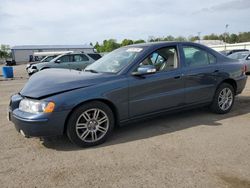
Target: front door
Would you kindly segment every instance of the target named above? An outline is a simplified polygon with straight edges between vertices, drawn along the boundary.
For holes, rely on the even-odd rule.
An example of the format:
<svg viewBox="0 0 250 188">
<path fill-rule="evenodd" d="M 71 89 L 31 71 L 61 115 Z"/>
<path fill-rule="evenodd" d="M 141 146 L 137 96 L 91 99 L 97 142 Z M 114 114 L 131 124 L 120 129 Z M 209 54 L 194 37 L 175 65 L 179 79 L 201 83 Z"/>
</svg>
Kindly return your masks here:
<svg viewBox="0 0 250 188">
<path fill-rule="evenodd" d="M 142 76 L 131 76 L 129 80 L 129 112 L 130 118 L 148 113 L 152 113 L 156 112 L 170 108 L 179 107 L 184 103 L 184 83 L 182 79 L 180 66 L 177 49 L 174 45 L 174 47 L 168 47 L 162 48 L 157 50 L 151 54 L 141 62 L 138 66 L 139 67 L 143 65 L 152 65 L 156 67 L 157 72 L 153 74 L 150 74 Z"/>
</svg>

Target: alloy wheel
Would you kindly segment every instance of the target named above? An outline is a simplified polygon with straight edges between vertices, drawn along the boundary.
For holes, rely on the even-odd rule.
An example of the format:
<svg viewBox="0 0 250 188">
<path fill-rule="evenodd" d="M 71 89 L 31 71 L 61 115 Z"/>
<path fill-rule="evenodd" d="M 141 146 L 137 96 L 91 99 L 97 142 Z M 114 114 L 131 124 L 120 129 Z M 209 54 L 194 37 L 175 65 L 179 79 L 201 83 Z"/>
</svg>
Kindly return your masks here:
<svg viewBox="0 0 250 188">
<path fill-rule="evenodd" d="M 87 142 L 89 143 L 98 141 L 99 140 L 104 137 L 107 132 L 109 128 L 109 119 L 106 113 L 102 110 L 97 108 L 92 108 L 94 109 L 89 109 L 83 112 L 78 118 L 76 122 L 76 127 L 75 125 L 77 135 L 82 141 Z"/>
<path fill-rule="evenodd" d="M 227 88 L 225 88 L 219 93 L 218 102 L 219 108 L 224 111 L 228 110 L 231 106 L 233 103 L 233 91 L 232 93 L 231 89 Z"/>
</svg>

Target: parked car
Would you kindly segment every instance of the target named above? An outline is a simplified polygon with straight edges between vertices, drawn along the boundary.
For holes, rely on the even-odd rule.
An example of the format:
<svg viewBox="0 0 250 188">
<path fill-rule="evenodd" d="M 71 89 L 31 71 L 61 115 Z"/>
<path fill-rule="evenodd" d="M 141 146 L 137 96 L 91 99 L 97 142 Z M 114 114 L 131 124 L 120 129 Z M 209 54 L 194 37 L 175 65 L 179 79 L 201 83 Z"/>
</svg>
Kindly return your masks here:
<svg viewBox="0 0 250 188">
<path fill-rule="evenodd" d="M 15 125 L 16 129 L 24 135 L 38 137 L 60 135 L 66 134 L 71 141 L 80 146 L 91 146 L 103 143 L 110 135 L 114 127 L 122 125 L 132 120 L 141 119 L 161 113 L 166 112 L 186 109 L 201 106 L 209 106 L 213 112 L 221 114 L 228 113 L 233 106 L 235 96 L 243 91 L 247 80 L 246 71 L 246 66 L 207 47 L 199 44 L 187 42 L 164 42 L 160 43 L 149 43 L 132 45 L 120 48 L 106 55 L 89 66 L 83 71 L 60 69 L 45 70 L 34 74 L 19 93 L 10 97 L 9 118 Z"/>
<path fill-rule="evenodd" d="M 235 49 L 233 50 L 226 50 L 219 52 L 222 54 L 226 56 L 230 55 L 234 53 L 241 52 L 249 52 L 249 50 L 247 49 Z"/>
<path fill-rule="evenodd" d="M 50 56 L 45 56 L 45 57 L 40 60 L 42 61 L 30 63 L 26 65 L 26 70 L 30 76 L 33 72 L 33 69 L 31 69 L 31 66 L 35 64 L 44 62 L 48 62 L 55 58 L 56 57 L 58 56 L 56 55 L 48 55 Z"/>
<path fill-rule="evenodd" d="M 5 63 L 6 66 L 12 66 L 16 65 L 16 61 L 12 59 L 7 59 Z"/>
<path fill-rule="evenodd" d="M 50 55 L 52 56 L 47 56 L 43 58 L 40 62 L 48 62 L 52 60 L 53 59 L 59 55 Z"/>
<path fill-rule="evenodd" d="M 234 53 L 228 56 L 229 57 L 233 59 L 235 59 L 239 60 L 247 65 L 247 74 L 250 74 L 250 52 L 248 51 L 244 51 L 240 52 Z"/>
<path fill-rule="evenodd" d="M 54 58 L 48 62 L 43 62 L 34 64 L 30 66 L 27 70 L 29 75 L 31 75 L 39 71 L 50 68 L 62 68 L 69 69 L 82 70 L 87 66 L 94 62 L 96 59 L 100 58 L 100 55 L 96 53 L 84 54 L 86 53 L 70 53 L 66 54 L 63 54 L 58 56 Z"/>
</svg>

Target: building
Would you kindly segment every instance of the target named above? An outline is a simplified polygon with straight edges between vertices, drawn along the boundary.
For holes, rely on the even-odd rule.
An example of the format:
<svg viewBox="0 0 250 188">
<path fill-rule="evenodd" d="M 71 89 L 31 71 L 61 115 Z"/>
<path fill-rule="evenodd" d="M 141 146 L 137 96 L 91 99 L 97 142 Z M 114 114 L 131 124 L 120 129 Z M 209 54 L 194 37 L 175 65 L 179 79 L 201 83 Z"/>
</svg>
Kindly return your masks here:
<svg viewBox="0 0 250 188">
<path fill-rule="evenodd" d="M 33 56 L 34 52 L 45 52 L 62 51 L 86 52 L 84 53 L 93 52 L 94 52 L 94 47 L 89 45 L 24 45 L 20 46 L 13 46 L 11 49 L 12 57 L 17 63 L 28 62 L 33 59 Z"/>
</svg>

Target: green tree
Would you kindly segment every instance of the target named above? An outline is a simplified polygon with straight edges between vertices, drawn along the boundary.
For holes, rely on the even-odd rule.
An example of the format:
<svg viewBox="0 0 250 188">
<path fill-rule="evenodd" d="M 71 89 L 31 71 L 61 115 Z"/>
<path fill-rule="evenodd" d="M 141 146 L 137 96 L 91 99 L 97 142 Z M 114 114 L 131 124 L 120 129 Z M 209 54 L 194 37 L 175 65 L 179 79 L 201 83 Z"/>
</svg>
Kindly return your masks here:
<svg viewBox="0 0 250 188">
<path fill-rule="evenodd" d="M 231 34 L 227 33 L 219 34 L 214 34 L 214 33 L 207 35 L 203 36 L 204 41 L 205 40 L 219 40 L 224 41 L 228 43 L 247 42 L 250 42 L 250 32 L 244 32 L 237 34 L 233 33 Z M 115 49 L 121 47 L 119 46 L 124 46 L 132 44 L 145 43 L 145 40 L 139 39 L 141 40 L 136 40 L 134 41 L 130 39 L 125 39 L 120 43 L 116 43 L 118 42 L 114 39 L 107 39 L 109 40 L 104 40 L 102 44 L 99 44 L 97 41 L 94 47 L 99 52 L 109 52 L 114 50 Z M 187 41 L 194 41 L 199 40 L 199 36 L 190 36 L 187 38 L 182 36 L 176 37 L 176 38 L 171 35 L 169 35 L 165 37 L 159 37 L 149 36 L 147 41 L 149 42 L 164 41 L 182 41 L 180 42 Z"/>
<path fill-rule="evenodd" d="M 134 40 L 134 44 L 145 43 L 145 40 L 140 39 L 135 41 Z"/>
<path fill-rule="evenodd" d="M 218 35 L 217 35 L 213 33 L 209 35 L 206 35 L 202 38 L 205 40 L 220 40 Z"/>
<path fill-rule="evenodd" d="M 238 41 L 238 35 L 237 35 L 233 33 L 233 35 L 232 33 L 229 37 L 229 43 L 237 43 Z"/>
<path fill-rule="evenodd" d="M 125 46 L 133 44 L 133 40 L 128 39 L 124 39 L 121 44 L 121 46 Z"/>
<path fill-rule="evenodd" d="M 188 40 L 184 37 L 180 36 L 176 38 L 175 37 L 175 41 L 182 42 L 184 42 Z"/>
<path fill-rule="evenodd" d="M 97 51 L 98 52 L 100 52 L 100 46 L 98 42 L 97 41 L 94 47 Z"/>
<path fill-rule="evenodd" d="M 174 41 L 175 39 L 173 36 L 169 35 L 163 39 L 165 40 L 163 41 Z"/>
<path fill-rule="evenodd" d="M 100 52 L 110 52 L 120 47 L 120 44 L 115 41 L 117 40 L 113 39 L 108 39 L 110 40 L 105 40 L 104 39 L 103 44 L 100 48 Z"/>
<path fill-rule="evenodd" d="M 189 36 L 188 39 L 188 41 L 193 41 L 191 42 L 198 41 L 200 40 L 199 36 Z"/>
<path fill-rule="evenodd" d="M 239 42 L 250 42 L 250 32 L 242 32 L 241 33 L 240 32 L 238 36 Z"/>
<path fill-rule="evenodd" d="M 10 49 L 9 45 L 3 45 L 3 43 L 0 47 L 0 58 L 2 59 L 6 59 L 10 57 L 11 56 Z"/>
</svg>

